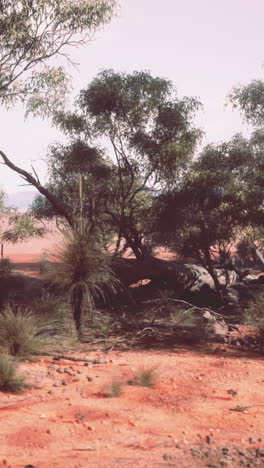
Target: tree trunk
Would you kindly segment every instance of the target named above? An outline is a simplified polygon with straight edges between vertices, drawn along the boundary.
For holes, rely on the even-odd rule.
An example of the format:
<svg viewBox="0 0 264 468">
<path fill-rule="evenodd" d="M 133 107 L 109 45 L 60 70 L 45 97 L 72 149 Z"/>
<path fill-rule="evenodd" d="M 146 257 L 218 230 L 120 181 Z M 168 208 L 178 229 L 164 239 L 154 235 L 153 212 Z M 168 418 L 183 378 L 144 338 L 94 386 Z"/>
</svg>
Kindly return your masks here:
<svg viewBox="0 0 264 468">
<path fill-rule="evenodd" d="M 83 330 L 82 329 L 82 311 L 83 301 L 84 297 L 82 288 L 78 285 L 73 291 L 71 303 L 72 306 L 73 316 L 78 337 L 81 338 Z"/>
</svg>

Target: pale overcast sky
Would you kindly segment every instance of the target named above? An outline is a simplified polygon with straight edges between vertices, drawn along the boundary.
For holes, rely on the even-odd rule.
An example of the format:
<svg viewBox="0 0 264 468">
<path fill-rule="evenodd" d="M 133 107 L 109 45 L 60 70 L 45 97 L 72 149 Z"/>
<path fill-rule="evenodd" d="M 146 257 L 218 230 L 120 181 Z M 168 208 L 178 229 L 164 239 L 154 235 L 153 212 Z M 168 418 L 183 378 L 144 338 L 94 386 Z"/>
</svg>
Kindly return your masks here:
<svg viewBox="0 0 264 468">
<path fill-rule="evenodd" d="M 204 143 L 228 139 L 238 132 L 248 133 L 249 129 L 243 122 L 238 112 L 232 111 L 231 106 L 225 107 L 226 97 L 231 88 L 239 83 L 245 84 L 254 79 L 263 79 L 264 49 L 264 34 L 263 30 L 264 8 L 264 0 L 120 0 L 121 5 L 119 15 L 87 46 L 81 49 L 72 50 L 72 59 L 80 64 L 78 73 L 73 70 L 75 94 L 83 87 L 103 68 L 112 68 L 119 71 L 149 70 L 152 74 L 168 78 L 175 84 L 179 96 L 196 96 L 202 101 L 204 108 L 195 121 L 206 133 Z M 61 136 L 48 122 L 37 119 L 24 120 L 23 111 L 18 105 L 12 112 L 1 108 L 0 146 L 15 163 L 29 169 L 32 162 L 45 182 L 45 163 L 40 161 L 45 156 L 48 145 Z M 22 180 L 5 167 L 0 166 L 1 173 L 0 182 L 8 192 L 12 192 L 26 189 L 18 186 Z"/>
</svg>

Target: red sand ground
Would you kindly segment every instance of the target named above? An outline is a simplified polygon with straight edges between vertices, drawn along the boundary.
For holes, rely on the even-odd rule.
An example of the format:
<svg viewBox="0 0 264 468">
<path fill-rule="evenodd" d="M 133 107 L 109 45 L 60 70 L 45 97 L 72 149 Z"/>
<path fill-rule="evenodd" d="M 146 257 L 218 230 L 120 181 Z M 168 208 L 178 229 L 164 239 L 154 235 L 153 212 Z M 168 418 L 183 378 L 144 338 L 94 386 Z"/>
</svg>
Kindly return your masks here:
<svg viewBox="0 0 264 468">
<path fill-rule="evenodd" d="M 254 354 L 236 353 L 222 345 L 216 344 L 195 350 L 180 348 L 161 351 L 119 352 L 113 351 L 106 355 L 101 352 L 88 352 L 83 344 L 78 357 L 106 359 L 107 363 L 84 366 L 84 362 L 54 361 L 50 358 L 19 364 L 19 370 L 35 388 L 27 390 L 21 395 L 11 395 L 0 392 L 0 467 L 22 468 L 31 465 L 36 468 L 74 468 L 155 467 L 172 466 L 180 468 L 199 468 L 205 466 L 227 466 L 236 468 L 240 465 L 235 462 L 224 465 L 219 458 L 210 464 L 208 460 L 192 457 L 188 449 L 199 448 L 201 444 L 207 446 L 206 437 L 210 434 L 215 442 L 209 447 L 238 446 L 243 448 L 252 447 L 249 443 L 250 438 L 256 439 L 255 447 L 264 447 L 264 384 L 263 357 Z M 144 365 L 157 366 L 159 379 L 155 388 L 144 388 L 125 384 Z M 41 257 L 41 242 L 12 247 L 8 252 L 14 262 L 32 263 Z M 104 388 L 116 379 L 124 383 L 123 393 L 117 398 L 103 397 Z M 230 411 L 234 406 L 254 406 L 243 412 Z M 70 367 L 73 375 L 57 372 Z M 47 239 L 44 248 L 52 246 L 52 239 Z M 227 391 L 231 389 L 238 393 L 234 397 Z M 14 401 L 21 401 L 12 406 L 6 406 Z M 259 466 L 264 466 L 263 457 L 259 462 Z"/>
</svg>

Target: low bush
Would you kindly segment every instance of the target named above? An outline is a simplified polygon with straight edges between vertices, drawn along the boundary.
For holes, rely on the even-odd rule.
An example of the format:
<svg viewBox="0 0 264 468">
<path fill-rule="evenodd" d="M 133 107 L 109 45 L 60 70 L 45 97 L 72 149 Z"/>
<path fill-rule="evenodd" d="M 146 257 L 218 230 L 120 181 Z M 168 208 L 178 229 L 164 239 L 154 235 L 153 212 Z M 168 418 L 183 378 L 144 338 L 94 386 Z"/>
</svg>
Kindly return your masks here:
<svg viewBox="0 0 264 468">
<path fill-rule="evenodd" d="M 16 375 L 16 368 L 14 363 L 8 355 L 2 354 L 0 357 L 0 391 L 5 392 L 19 393 L 24 390 L 27 386 L 24 380 L 24 378 Z"/>
<path fill-rule="evenodd" d="M 121 395 L 122 391 L 122 383 L 118 380 L 113 380 L 111 384 L 105 387 L 105 390 L 103 394 L 105 397 L 112 398 L 118 397 Z"/>
<path fill-rule="evenodd" d="M 250 302 L 249 300 L 248 306 L 245 310 L 243 316 L 243 320 L 245 324 L 253 326 L 257 328 L 257 332 L 262 341 L 264 342 L 264 292 L 260 292 L 262 293 L 257 293 L 254 298 Z"/>
<path fill-rule="evenodd" d="M 20 359 L 27 359 L 34 355 L 41 354 L 46 346 L 50 344 L 50 338 L 54 326 L 51 322 L 41 326 L 32 312 L 18 307 L 13 309 L 9 304 L 0 314 L 0 348 L 6 353 Z"/>
<path fill-rule="evenodd" d="M 141 368 L 137 374 L 133 379 L 127 382 L 131 385 L 136 385 L 146 387 L 153 387 L 156 385 L 158 376 L 157 371 L 157 367 L 155 366 L 151 366 L 149 367 L 145 367 Z"/>
<path fill-rule="evenodd" d="M 249 301 L 248 306 L 244 312 L 243 316 L 244 322 L 245 323 L 249 325 L 253 325 L 257 323 L 262 321 L 264 318 L 264 292 L 260 292 L 262 293 L 256 293 L 254 298 L 253 299 Z"/>
</svg>

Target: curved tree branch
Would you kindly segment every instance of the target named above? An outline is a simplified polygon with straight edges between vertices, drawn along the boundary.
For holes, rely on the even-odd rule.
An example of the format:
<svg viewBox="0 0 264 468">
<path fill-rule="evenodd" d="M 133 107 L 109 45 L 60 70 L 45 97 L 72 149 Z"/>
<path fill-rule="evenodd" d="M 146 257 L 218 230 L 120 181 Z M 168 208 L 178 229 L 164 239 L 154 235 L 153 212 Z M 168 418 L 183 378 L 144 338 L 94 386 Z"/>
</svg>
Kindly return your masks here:
<svg viewBox="0 0 264 468">
<path fill-rule="evenodd" d="M 3 163 L 12 170 L 17 173 L 26 181 L 31 185 L 32 185 L 50 202 L 54 209 L 58 214 L 66 219 L 68 223 L 71 227 L 74 225 L 72 217 L 69 213 L 65 205 L 39 182 L 34 176 L 25 170 L 17 166 L 11 162 L 4 152 L 0 150 L 0 155 L 3 159 Z"/>
</svg>

